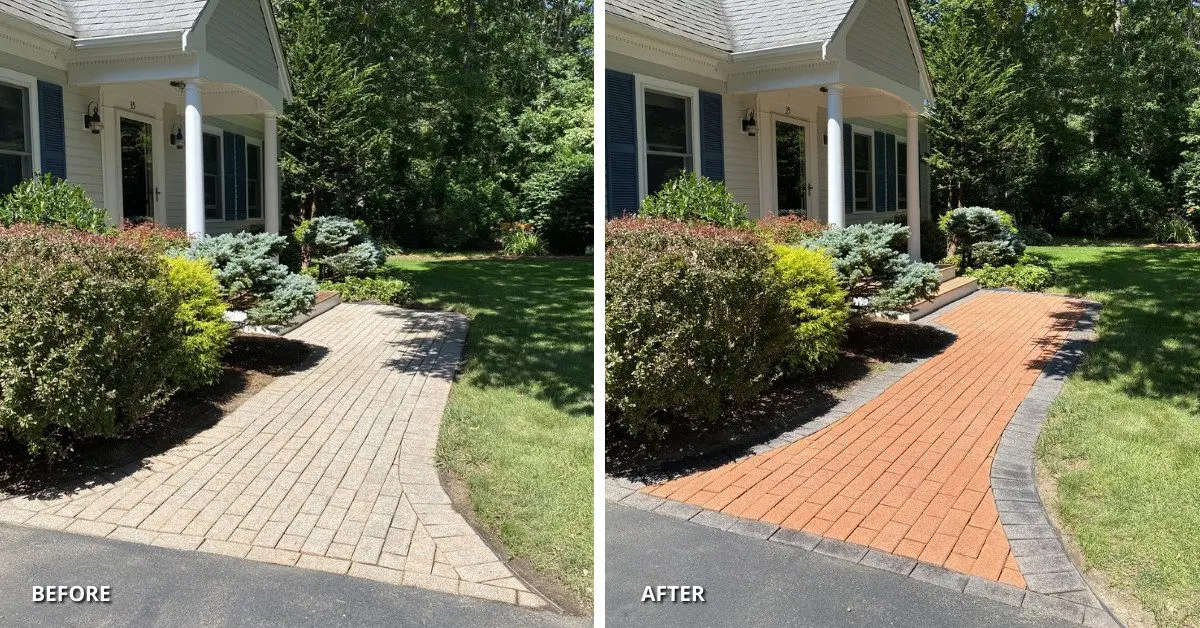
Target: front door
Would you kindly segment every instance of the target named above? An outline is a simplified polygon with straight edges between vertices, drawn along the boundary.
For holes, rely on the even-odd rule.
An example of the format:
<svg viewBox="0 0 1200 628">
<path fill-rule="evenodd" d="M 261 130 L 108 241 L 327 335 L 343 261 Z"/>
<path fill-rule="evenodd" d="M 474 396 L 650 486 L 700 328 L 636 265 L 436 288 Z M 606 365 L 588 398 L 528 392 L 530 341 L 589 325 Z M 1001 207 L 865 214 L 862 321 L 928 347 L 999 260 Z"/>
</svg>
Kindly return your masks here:
<svg viewBox="0 0 1200 628">
<path fill-rule="evenodd" d="M 121 195 L 124 220 L 136 223 L 155 219 L 155 205 L 159 192 L 155 187 L 153 148 L 153 127 L 151 123 L 122 116 L 120 122 Z"/>
<path fill-rule="evenodd" d="M 806 127 L 777 119 L 775 126 L 776 189 L 778 215 L 797 215 L 803 217 L 807 216 L 808 200 L 811 190 L 807 176 Z"/>
</svg>

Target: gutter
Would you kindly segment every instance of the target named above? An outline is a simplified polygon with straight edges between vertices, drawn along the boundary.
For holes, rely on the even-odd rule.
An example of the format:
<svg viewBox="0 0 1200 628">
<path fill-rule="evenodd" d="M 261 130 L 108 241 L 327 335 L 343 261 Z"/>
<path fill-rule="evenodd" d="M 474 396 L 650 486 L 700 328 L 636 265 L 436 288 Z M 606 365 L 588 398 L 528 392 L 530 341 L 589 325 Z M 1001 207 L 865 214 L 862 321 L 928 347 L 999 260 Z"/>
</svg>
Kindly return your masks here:
<svg viewBox="0 0 1200 628">
<path fill-rule="evenodd" d="M 111 35 L 83 38 L 75 39 L 75 48 L 81 50 L 105 48 L 119 46 L 182 42 L 186 32 L 181 30 L 173 30 L 169 31 L 161 31 L 128 35 Z"/>
<path fill-rule="evenodd" d="M 826 47 L 828 42 L 824 40 L 809 42 L 805 42 L 759 49 L 742 52 L 735 52 L 730 55 L 732 61 L 736 62 L 761 59 L 771 57 L 795 54 L 803 54 L 819 51 L 823 60 L 826 56 Z"/>
</svg>

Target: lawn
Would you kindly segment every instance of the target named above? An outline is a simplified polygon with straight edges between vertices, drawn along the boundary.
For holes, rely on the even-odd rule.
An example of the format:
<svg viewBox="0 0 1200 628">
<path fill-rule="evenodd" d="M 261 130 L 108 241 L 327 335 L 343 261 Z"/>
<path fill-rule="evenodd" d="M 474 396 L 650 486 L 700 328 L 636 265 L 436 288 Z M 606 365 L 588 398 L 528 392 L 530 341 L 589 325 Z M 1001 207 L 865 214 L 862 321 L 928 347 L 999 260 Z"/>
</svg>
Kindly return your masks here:
<svg viewBox="0 0 1200 628">
<path fill-rule="evenodd" d="M 1097 338 L 1081 368 L 1055 403 L 1038 446 L 1038 456 L 1057 480 L 1059 516 L 1081 545 L 1088 566 L 1105 572 L 1115 586 L 1137 597 L 1161 626 L 1200 626 L 1200 249 L 1165 249 L 1120 245 L 1039 247 L 1030 250 L 1050 255 L 1059 271 L 1054 291 L 1090 297 L 1104 303 Z"/>
<path fill-rule="evenodd" d="M 438 446 L 439 461 L 465 481 L 478 520 L 517 558 L 527 559 L 537 571 L 565 588 L 583 608 L 591 609 L 593 574 L 593 285 L 591 260 L 464 258 L 423 255 L 394 257 L 388 262 L 393 274 L 413 282 L 419 298 L 426 305 L 462 312 L 472 317 L 464 369 L 452 390 Z"/>
</svg>

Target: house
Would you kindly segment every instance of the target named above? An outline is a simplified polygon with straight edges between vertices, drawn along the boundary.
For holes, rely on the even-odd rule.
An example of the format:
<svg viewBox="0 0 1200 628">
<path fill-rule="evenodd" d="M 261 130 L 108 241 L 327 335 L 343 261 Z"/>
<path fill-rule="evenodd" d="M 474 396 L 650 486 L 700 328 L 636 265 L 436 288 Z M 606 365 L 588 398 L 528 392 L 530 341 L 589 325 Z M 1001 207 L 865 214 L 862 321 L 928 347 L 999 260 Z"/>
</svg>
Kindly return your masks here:
<svg viewBox="0 0 1200 628">
<path fill-rule="evenodd" d="M 929 216 L 928 173 L 918 157 L 928 149 L 920 118 L 935 96 L 906 0 L 606 0 L 606 76 L 605 106 L 606 212 L 609 217 L 636 212 L 642 199 L 684 169 L 723 182 L 735 197 L 748 206 L 751 217 L 796 214 L 840 226 L 903 217 L 912 229 L 909 254 L 919 259 L 919 222 Z"/>
<path fill-rule="evenodd" d="M 213 234 L 252 229 L 279 230 L 277 115 L 291 95 L 290 81 L 269 0 L 0 0 L 0 195 L 37 172 L 48 172 L 81 185 L 96 204 L 106 209 L 111 222 L 150 220 L 194 234 Z"/>
</svg>

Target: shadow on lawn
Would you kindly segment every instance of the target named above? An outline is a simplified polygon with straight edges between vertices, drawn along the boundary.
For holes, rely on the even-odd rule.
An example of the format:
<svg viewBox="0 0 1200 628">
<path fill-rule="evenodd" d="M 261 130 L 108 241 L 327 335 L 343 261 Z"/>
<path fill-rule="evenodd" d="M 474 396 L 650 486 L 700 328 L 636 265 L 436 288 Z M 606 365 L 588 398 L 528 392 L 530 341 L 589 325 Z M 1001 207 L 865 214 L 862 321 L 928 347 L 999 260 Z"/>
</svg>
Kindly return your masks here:
<svg viewBox="0 0 1200 628">
<path fill-rule="evenodd" d="M 653 483 L 710 469 L 751 453 L 751 448 L 824 415 L 839 402 L 837 393 L 868 377 L 877 368 L 886 364 L 912 362 L 934 356 L 947 348 L 956 339 L 953 334 L 932 326 L 891 322 L 868 318 L 852 320 L 841 358 L 828 370 L 802 378 L 780 381 L 747 407 L 728 413 L 717 421 L 707 425 L 692 421 L 673 421 L 659 439 L 631 435 L 625 431 L 610 410 L 606 417 L 606 472 Z"/>
<path fill-rule="evenodd" d="M 440 260 L 417 270 L 388 267 L 392 276 L 414 282 L 418 297 L 428 306 L 461 312 L 471 316 L 464 369 L 472 384 L 482 387 L 514 387 L 573 416 L 584 418 L 592 416 L 593 338 L 592 302 L 593 288 L 590 260 L 486 259 L 459 260 Z"/>
<path fill-rule="evenodd" d="M 1057 262 L 1057 285 L 1073 295 L 1093 295 L 1104 303 L 1099 323 L 1099 334 L 1077 376 L 1083 379 L 1117 383 L 1124 394 L 1167 401 L 1192 413 L 1200 412 L 1200 249 L 1130 248 L 1104 249 L 1097 258 Z"/>
<path fill-rule="evenodd" d="M 195 435 L 211 427 L 275 378 L 311 368 L 327 353 L 327 349 L 288 339 L 260 336 L 236 336 L 226 357 L 224 374 L 218 383 L 195 391 L 177 394 L 164 406 L 120 436 L 109 438 L 98 437 L 75 439 L 67 443 L 72 450 L 66 459 L 53 464 L 43 457 L 31 457 L 23 446 L 11 441 L 0 440 L 0 492 L 47 498 L 69 495 L 99 483 L 116 481 L 145 467 L 149 459 L 182 444 Z"/>
</svg>

